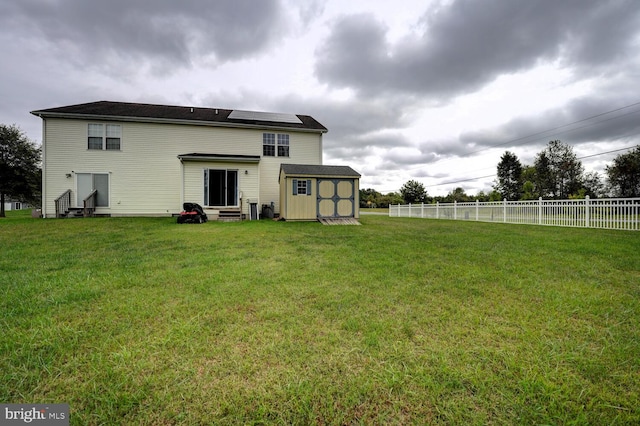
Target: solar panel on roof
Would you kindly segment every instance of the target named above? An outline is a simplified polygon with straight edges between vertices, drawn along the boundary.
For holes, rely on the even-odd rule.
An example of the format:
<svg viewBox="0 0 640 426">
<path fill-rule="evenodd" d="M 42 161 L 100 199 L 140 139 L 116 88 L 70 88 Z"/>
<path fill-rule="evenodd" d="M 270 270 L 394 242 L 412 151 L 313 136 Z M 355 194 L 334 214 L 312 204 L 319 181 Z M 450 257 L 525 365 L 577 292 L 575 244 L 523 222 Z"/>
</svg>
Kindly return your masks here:
<svg viewBox="0 0 640 426">
<path fill-rule="evenodd" d="M 302 121 L 294 114 L 266 112 L 245 111 L 239 110 L 233 110 L 228 117 L 230 119 L 253 120 L 257 121 L 278 122 L 283 123 L 302 124 Z"/>
</svg>

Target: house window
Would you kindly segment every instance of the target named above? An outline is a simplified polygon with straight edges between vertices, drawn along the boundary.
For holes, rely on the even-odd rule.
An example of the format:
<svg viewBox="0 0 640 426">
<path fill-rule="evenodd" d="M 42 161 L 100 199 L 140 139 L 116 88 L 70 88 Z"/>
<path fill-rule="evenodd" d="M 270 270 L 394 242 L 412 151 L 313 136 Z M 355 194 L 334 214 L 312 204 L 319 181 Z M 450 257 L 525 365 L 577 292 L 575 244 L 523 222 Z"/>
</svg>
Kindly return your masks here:
<svg viewBox="0 0 640 426">
<path fill-rule="evenodd" d="M 263 136 L 263 156 L 274 156 L 276 155 L 275 146 L 275 134 L 271 133 L 264 133 Z"/>
<path fill-rule="evenodd" d="M 105 145 L 106 150 L 120 150 L 121 140 L 121 125 L 112 125 L 108 124 L 106 127 L 106 147 Z"/>
<path fill-rule="evenodd" d="M 289 135 L 287 134 L 278 134 L 277 136 L 277 140 L 278 156 L 281 157 L 289 157 Z"/>
<path fill-rule="evenodd" d="M 312 195 L 311 184 L 311 180 L 295 179 L 293 179 L 293 195 Z"/>
<path fill-rule="evenodd" d="M 263 133 L 263 156 L 268 156 L 289 157 L 289 134 L 277 134 L 277 151 L 276 148 L 276 134 L 272 133 Z"/>
<path fill-rule="evenodd" d="M 102 150 L 103 124 L 88 124 L 88 149 L 93 149 Z"/>
<path fill-rule="evenodd" d="M 121 126 L 112 124 L 102 125 L 104 124 L 92 124 L 88 124 L 88 149 L 93 150 L 121 150 Z"/>
</svg>

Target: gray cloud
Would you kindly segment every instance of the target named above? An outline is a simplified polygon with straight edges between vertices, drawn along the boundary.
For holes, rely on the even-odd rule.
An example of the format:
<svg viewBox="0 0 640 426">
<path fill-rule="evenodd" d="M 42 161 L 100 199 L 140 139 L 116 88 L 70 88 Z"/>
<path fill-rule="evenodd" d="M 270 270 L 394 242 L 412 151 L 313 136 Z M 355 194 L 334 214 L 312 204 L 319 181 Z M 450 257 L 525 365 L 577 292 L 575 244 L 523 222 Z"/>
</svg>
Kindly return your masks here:
<svg viewBox="0 0 640 426">
<path fill-rule="evenodd" d="M 210 56 L 219 62 L 234 60 L 260 52 L 282 35 L 281 6 L 277 0 L 254 1 L 248 0 L 221 0 L 214 3 L 204 0 L 175 1 L 171 0 L 151 0 L 141 1 L 115 0 L 100 2 L 77 0 L 23 0 L 19 1 L 3 1 L 0 5 L 0 25 L 11 31 L 18 42 L 42 43 L 49 46 L 66 60 L 88 68 L 115 69 L 125 64 L 131 70 L 153 61 L 153 68 L 169 73 L 173 69 L 189 66 L 195 60 L 202 56 Z"/>
<path fill-rule="evenodd" d="M 428 10 L 418 22 L 421 33 L 413 33 L 393 45 L 386 39 L 387 27 L 370 15 L 346 16 L 334 23 L 329 37 L 316 51 L 316 74 L 320 80 L 336 87 L 350 87 L 365 95 L 381 94 L 398 91 L 413 95 L 417 93 L 435 97 L 446 97 L 474 91 L 503 74 L 518 72 L 544 62 L 561 61 L 563 65 L 574 68 L 578 74 L 595 75 L 609 70 L 610 61 L 638 53 L 633 38 L 628 36 L 638 31 L 640 10 L 633 0 L 619 0 L 607 2 L 592 0 L 517 2 L 509 0 L 487 0 L 483 1 L 459 0 L 444 6 Z"/>
<path fill-rule="evenodd" d="M 489 129 L 464 133 L 460 135 L 457 146 L 461 147 L 459 154 L 463 155 L 495 147 L 504 150 L 528 149 L 541 150 L 551 140 L 560 140 L 577 148 L 583 145 L 590 145 L 595 142 L 606 143 L 631 141 L 636 140 L 640 134 L 640 99 L 634 99 L 629 96 L 606 97 L 589 95 L 575 99 L 560 107 L 547 110 L 538 116 L 514 118 L 501 126 Z M 604 144 L 601 151 L 606 151 Z"/>
</svg>

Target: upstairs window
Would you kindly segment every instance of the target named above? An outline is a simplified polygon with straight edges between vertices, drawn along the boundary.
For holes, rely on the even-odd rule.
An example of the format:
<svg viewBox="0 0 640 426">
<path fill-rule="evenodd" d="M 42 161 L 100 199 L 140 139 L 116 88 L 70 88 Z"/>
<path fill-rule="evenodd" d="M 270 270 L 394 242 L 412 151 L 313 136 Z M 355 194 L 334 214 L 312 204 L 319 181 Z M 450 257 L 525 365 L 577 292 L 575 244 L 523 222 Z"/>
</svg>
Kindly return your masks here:
<svg viewBox="0 0 640 426">
<path fill-rule="evenodd" d="M 103 144 L 103 124 L 88 124 L 88 149 L 93 149 L 102 150 Z"/>
<path fill-rule="evenodd" d="M 275 144 L 275 134 L 271 133 L 264 133 L 263 136 L 263 156 L 274 156 L 276 155 Z"/>
<path fill-rule="evenodd" d="M 277 140 L 278 156 L 281 157 L 289 157 L 289 135 L 287 134 L 278 134 L 277 136 Z"/>
<path fill-rule="evenodd" d="M 106 150 L 120 150 L 121 142 L 121 125 L 110 125 L 109 123 L 106 127 L 106 144 L 105 146 Z"/>
<path fill-rule="evenodd" d="M 112 124 L 102 125 L 104 124 L 88 124 L 88 150 L 121 150 L 121 126 Z"/>
<path fill-rule="evenodd" d="M 289 157 L 289 134 L 277 134 L 277 147 L 276 144 L 276 134 L 272 133 L 263 133 L 263 156 L 268 156 Z"/>
</svg>

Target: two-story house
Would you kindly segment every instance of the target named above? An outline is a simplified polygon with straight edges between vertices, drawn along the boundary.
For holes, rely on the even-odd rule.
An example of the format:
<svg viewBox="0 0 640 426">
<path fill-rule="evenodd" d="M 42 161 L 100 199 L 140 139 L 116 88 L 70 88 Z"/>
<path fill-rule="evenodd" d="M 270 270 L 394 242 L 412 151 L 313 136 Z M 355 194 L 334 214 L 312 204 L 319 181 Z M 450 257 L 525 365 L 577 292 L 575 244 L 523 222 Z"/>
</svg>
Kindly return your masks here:
<svg viewBox="0 0 640 426">
<path fill-rule="evenodd" d="M 273 204 L 275 215 L 280 211 L 279 177 L 282 164 L 322 165 L 322 138 L 327 129 L 312 117 L 303 115 L 207 108 L 100 101 L 96 102 L 31 111 L 42 120 L 43 131 L 42 140 L 43 166 L 42 217 L 64 217 L 74 208 L 81 208 L 88 204 L 94 213 L 115 216 L 159 216 L 176 214 L 181 210 L 183 202 L 199 202 L 213 216 L 227 212 L 236 212 L 246 217 L 252 216 L 252 207 Z"/>
</svg>

